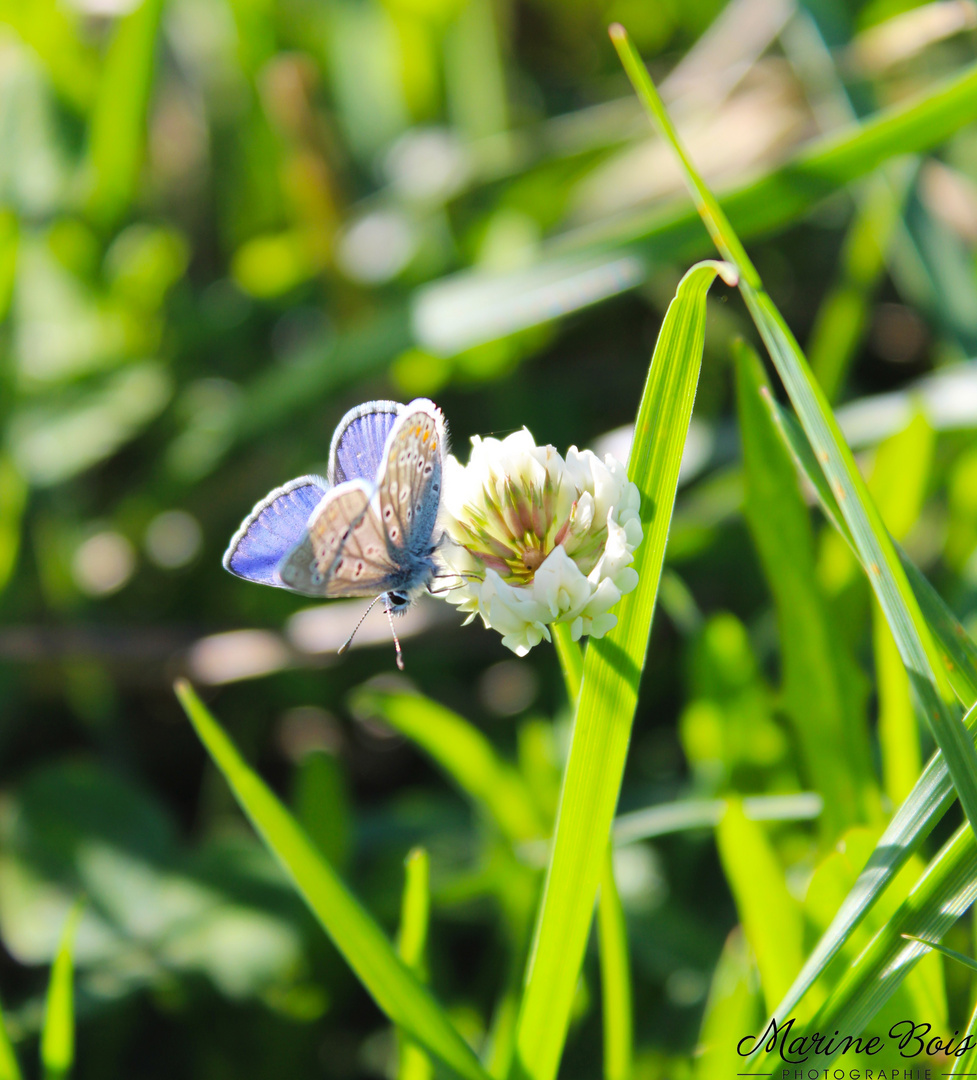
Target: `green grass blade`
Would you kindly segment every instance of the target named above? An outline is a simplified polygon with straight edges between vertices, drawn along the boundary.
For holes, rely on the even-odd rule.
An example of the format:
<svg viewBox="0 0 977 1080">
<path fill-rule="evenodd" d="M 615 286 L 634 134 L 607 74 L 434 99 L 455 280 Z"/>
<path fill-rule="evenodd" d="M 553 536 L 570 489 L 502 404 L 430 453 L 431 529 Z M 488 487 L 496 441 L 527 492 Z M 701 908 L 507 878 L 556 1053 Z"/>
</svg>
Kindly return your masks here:
<svg viewBox="0 0 977 1080">
<path fill-rule="evenodd" d="M 633 1065 L 632 1058 L 633 1031 L 630 964 L 627 931 L 624 912 L 615 881 L 612 854 L 609 848 L 601 883 L 597 918 L 601 965 L 602 1012 L 604 1045 L 604 1080 L 630 1080 Z"/>
<path fill-rule="evenodd" d="M 961 1041 L 966 1041 L 970 1048 L 955 1058 L 950 1074 L 950 1078 L 957 1077 L 972 1076 L 974 1072 L 974 1067 L 977 1062 L 977 1004 L 975 1006 Z"/>
<path fill-rule="evenodd" d="M 74 1060 L 75 1034 L 73 988 L 74 950 L 75 938 L 82 911 L 81 901 L 74 904 L 67 918 L 52 968 L 46 1000 L 45 1013 L 40 1044 L 40 1059 L 45 1080 L 61 1080 L 69 1075 Z"/>
<path fill-rule="evenodd" d="M 809 514 L 798 488 L 795 466 L 783 445 L 758 392 L 766 384 L 758 355 L 742 342 L 735 349 L 740 426 L 745 476 L 744 512 L 774 598 L 778 621 L 781 656 L 783 704 L 797 734 L 806 774 L 824 798 L 823 836 L 829 843 L 852 823 L 878 820 L 882 811 L 874 778 L 868 729 L 862 695 L 852 691 L 856 676 L 838 643 L 838 635 L 817 582 L 814 537 Z"/>
<path fill-rule="evenodd" d="M 884 790 L 893 806 L 898 806 L 909 796 L 922 768 L 917 719 L 913 707 L 910 683 L 894 640 L 877 604 L 873 603 L 872 610 L 873 651 L 875 660 L 878 707 L 878 721 L 877 726 Z"/>
<path fill-rule="evenodd" d="M 929 941 L 912 934 L 905 934 L 901 935 L 908 940 L 912 940 L 924 945 L 963 965 L 972 971 L 977 973 L 977 960 L 967 956 L 955 950 L 949 948 L 937 942 Z"/>
<path fill-rule="evenodd" d="M 977 844 L 969 824 L 961 826 L 930 863 L 918 883 L 811 1020 L 811 1030 L 836 1030 L 857 1035 L 898 988 L 920 958 L 929 952 L 930 945 L 921 945 L 918 938 L 928 942 L 938 941 L 977 898 Z"/>
<path fill-rule="evenodd" d="M 688 799 L 656 805 L 623 814 L 615 819 L 613 830 L 614 843 L 619 846 L 660 836 L 688 830 L 714 827 L 722 820 L 729 803 L 723 799 L 704 800 Z M 800 821 L 816 819 L 823 811 L 823 799 L 815 792 L 801 792 L 792 795 L 748 796 L 741 800 L 741 808 L 750 821 Z"/>
<path fill-rule="evenodd" d="M 405 964 L 421 978 L 425 978 L 425 958 L 430 912 L 430 865 L 427 851 L 421 848 L 414 848 L 405 859 L 405 882 L 401 910 L 401 921 L 397 944 L 398 953 Z"/>
<path fill-rule="evenodd" d="M 600 884 L 597 913 L 601 973 L 604 1069 L 605 1080 L 628 1080 L 632 1070 L 633 1027 L 629 951 L 626 922 L 614 875 L 613 842 L 609 846 Z M 572 638 L 568 624 L 553 624 L 553 642 L 557 652 L 570 705 L 578 700 L 583 673 L 583 650 Z"/>
<path fill-rule="evenodd" d="M 182 680 L 175 685 L 177 696 L 207 751 L 227 781 L 240 806 L 347 962 L 387 1017 L 455 1075 L 470 1080 L 487 1080 L 487 1074 L 435 999 L 399 957 L 384 933 L 335 873 L 274 794 L 240 755 L 237 749 L 188 684 Z"/>
<path fill-rule="evenodd" d="M 2 1007 L 0 1007 L 0 1080 L 22 1080 L 22 1075 L 5 1022 Z"/>
<path fill-rule="evenodd" d="M 788 988 L 803 959 L 803 922 L 799 904 L 788 892 L 784 873 L 762 827 L 746 817 L 738 803 L 731 802 L 717 829 L 716 840 L 724 871 L 734 897 L 743 929 L 756 957 L 764 993 L 770 1007 Z"/>
<path fill-rule="evenodd" d="M 741 927 L 736 927 L 729 935 L 713 974 L 693 1063 L 693 1080 L 715 1080 L 735 1076 L 744 1069 L 743 1060 L 735 1050 L 745 1031 L 753 1031 L 760 1018 L 761 1005 L 755 961 Z"/>
<path fill-rule="evenodd" d="M 694 266 L 684 277 L 663 321 L 636 422 L 628 474 L 641 491 L 644 538 L 635 558 L 640 583 L 619 605 L 617 626 L 605 637 L 588 643 L 569 755 L 561 792 L 556 831 L 517 1030 L 517 1051 L 510 1076 L 535 1080 L 551 1080 L 556 1075 L 569 1020 L 571 1004 L 583 956 L 621 780 L 673 508 L 681 459 L 698 380 L 704 335 L 706 293 L 717 273 L 729 271 L 720 263 Z"/>
<path fill-rule="evenodd" d="M 136 194 L 143 157 L 147 113 L 152 85 L 157 34 L 164 0 L 144 0 L 132 12 L 119 20 L 105 59 L 90 123 L 88 157 L 92 185 L 89 194 L 89 209 L 95 219 L 106 224 L 112 224 L 122 216 Z"/>
<path fill-rule="evenodd" d="M 429 858 L 425 849 L 415 848 L 409 853 L 405 862 L 405 882 L 401 910 L 401 920 L 397 946 L 399 956 L 422 982 L 426 982 L 426 949 L 430 916 Z M 402 1080 L 429 1080 L 433 1073 L 430 1057 L 408 1036 L 399 1032 L 397 1079 Z"/>
<path fill-rule="evenodd" d="M 947 702 L 948 690 L 931 637 L 894 546 L 826 400 L 787 325 L 766 292 L 741 243 L 709 189 L 704 184 L 684 150 L 645 69 L 622 28 L 614 27 L 611 35 L 640 99 L 658 124 L 682 164 L 695 204 L 718 249 L 739 271 L 741 293 L 791 399 L 848 526 L 867 575 L 895 639 L 909 676 L 918 708 L 927 719 L 936 740 L 944 754 L 956 793 L 971 824 L 977 829 L 977 750 L 957 711 Z"/>
<path fill-rule="evenodd" d="M 952 799 L 952 788 L 942 753 L 938 752 L 929 761 L 906 800 L 902 803 L 854 886 L 804 966 L 787 995 L 776 1008 L 774 1016 L 790 1016 L 799 1001 L 843 945 L 855 927 L 948 808 Z M 973 702 L 977 696 L 977 649 L 934 589 L 908 558 L 903 555 L 903 564 L 916 595 L 939 644 L 942 660 L 956 692 L 963 702 Z M 790 452 L 800 473 L 809 481 L 827 518 L 855 550 L 850 532 L 810 446 L 794 418 L 774 400 L 767 386 L 759 389 L 775 428 Z M 972 732 L 977 726 L 977 711 L 970 709 L 963 721 Z"/>
<path fill-rule="evenodd" d="M 473 803 L 484 811 L 510 841 L 517 842 L 545 835 L 547 828 L 522 777 L 515 768 L 500 757 L 488 739 L 464 718 L 430 699 L 414 693 L 382 690 L 368 686 L 359 689 L 351 696 L 350 705 L 354 715 L 379 717 L 425 751 Z"/>
</svg>

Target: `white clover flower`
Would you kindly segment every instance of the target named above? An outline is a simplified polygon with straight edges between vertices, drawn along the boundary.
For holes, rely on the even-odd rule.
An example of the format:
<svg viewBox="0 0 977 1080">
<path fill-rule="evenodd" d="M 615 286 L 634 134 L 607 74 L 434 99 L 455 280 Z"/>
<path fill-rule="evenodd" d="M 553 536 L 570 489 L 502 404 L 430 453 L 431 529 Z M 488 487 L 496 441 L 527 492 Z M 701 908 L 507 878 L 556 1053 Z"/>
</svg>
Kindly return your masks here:
<svg viewBox="0 0 977 1080">
<path fill-rule="evenodd" d="M 611 610 L 624 594 L 635 588 L 639 577 L 630 564 L 642 536 L 639 489 L 627 479 L 625 467 L 609 454 L 602 461 L 590 451 L 571 448 L 565 460 L 552 446 L 537 446 L 526 428 L 503 439 L 473 437 L 470 463 L 464 467 L 451 455 L 446 460 L 441 521 L 446 537 L 440 553 L 449 571 L 458 575 L 459 585 L 445 593 L 446 600 L 503 634 L 503 644 L 521 657 L 543 639 L 551 640 L 549 624 L 568 622 L 574 641 L 585 635 L 601 637 L 618 622 Z"/>
</svg>

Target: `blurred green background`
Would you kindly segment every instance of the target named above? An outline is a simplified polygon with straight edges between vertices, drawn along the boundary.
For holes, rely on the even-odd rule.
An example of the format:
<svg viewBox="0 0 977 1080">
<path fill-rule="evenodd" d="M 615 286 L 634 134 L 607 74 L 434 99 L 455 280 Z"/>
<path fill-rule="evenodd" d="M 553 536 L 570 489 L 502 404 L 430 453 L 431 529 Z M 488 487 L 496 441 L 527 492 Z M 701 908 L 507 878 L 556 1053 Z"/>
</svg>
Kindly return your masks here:
<svg viewBox="0 0 977 1080">
<path fill-rule="evenodd" d="M 612 19 L 628 26 L 707 178 L 722 191 L 768 171 L 808 141 L 918 92 L 975 60 L 977 8 L 965 3 L 625 0 L 1 0 L 0 5 L 0 588 L 0 996 L 23 1061 L 33 1060 L 49 964 L 72 898 L 89 898 L 77 946 L 78 1078 L 384 1076 L 392 1066 L 392 1033 L 253 836 L 174 701 L 171 679 L 186 673 L 386 928 L 396 929 L 406 851 L 421 843 L 432 853 L 431 982 L 464 1033 L 480 1046 L 501 989 L 519 978 L 538 876 L 532 857 L 518 859 L 412 744 L 349 703 L 351 690 L 395 666 L 384 624 L 339 661 L 334 651 L 361 604 L 322 607 L 232 578 L 219 565 L 226 542 L 254 502 L 289 477 L 323 469 L 333 428 L 348 407 L 373 398 L 433 397 L 443 409 L 462 460 L 471 433 L 503 435 L 526 424 L 541 444 L 626 447 L 602 438 L 632 420 L 663 310 L 689 260 L 710 250 L 699 226 L 672 244 L 666 226 L 685 203 L 678 171 L 647 125 L 605 35 Z M 899 160 L 752 240 L 750 254 L 832 395 L 891 527 L 968 627 L 977 612 L 977 132 L 967 128 L 926 159 Z M 738 297 L 718 288 L 710 300 L 705 362 L 620 809 L 631 810 L 682 797 L 812 790 L 789 720 L 771 592 L 744 518 L 730 339 L 753 334 Z M 687 1076 L 714 968 L 738 916 L 711 833 L 702 829 L 622 847 L 617 871 L 631 935 L 638 1076 Z M 432 601 L 404 623 L 407 675 L 424 693 L 470 718 L 527 776 L 545 813 L 553 813 L 568 715 L 555 653 L 545 644 L 520 661 L 479 625 L 458 631 L 458 614 Z M 849 650 L 853 708 L 873 732 L 878 709 L 869 594 L 838 537 L 820 531 L 812 561 L 831 619 Z M 589 958 L 563 1074 L 593 1077 L 600 1069 L 599 989 Z M 789 881 L 807 881 L 826 837 L 795 823 L 772 832 Z M 958 973 L 948 1007 L 961 1028 L 970 982 Z M 972 947 L 964 924 L 954 947 Z"/>
</svg>

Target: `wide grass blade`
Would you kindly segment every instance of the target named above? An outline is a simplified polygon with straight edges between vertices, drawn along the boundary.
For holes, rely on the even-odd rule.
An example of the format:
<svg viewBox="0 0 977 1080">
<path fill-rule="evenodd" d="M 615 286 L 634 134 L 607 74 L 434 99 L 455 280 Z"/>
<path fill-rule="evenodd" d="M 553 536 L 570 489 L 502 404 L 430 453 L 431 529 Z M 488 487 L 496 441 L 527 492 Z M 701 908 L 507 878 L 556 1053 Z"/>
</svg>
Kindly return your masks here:
<svg viewBox="0 0 977 1080">
<path fill-rule="evenodd" d="M 762 827 L 746 817 L 738 803 L 731 802 L 716 832 L 717 846 L 727 880 L 731 888 L 744 932 L 753 950 L 761 976 L 761 983 L 769 1007 L 787 990 L 803 958 L 803 922 L 800 904 L 789 894 L 783 870 Z"/>
<path fill-rule="evenodd" d="M 45 1013 L 40 1044 L 40 1059 L 45 1080 L 62 1080 L 69 1075 L 74 1060 L 75 1040 L 74 1002 L 73 993 L 74 950 L 75 938 L 82 911 L 82 903 L 76 901 L 68 915 L 52 968 L 46 1000 Z"/>
<path fill-rule="evenodd" d="M 597 916 L 599 938 L 605 1080 L 628 1080 L 632 1070 L 633 1025 L 630 964 L 626 921 L 614 874 L 613 843 L 609 847 L 600 883 Z M 553 624 L 553 642 L 557 652 L 569 701 L 573 705 L 578 700 L 583 674 L 583 652 L 579 644 L 573 641 L 569 626 L 564 623 Z"/>
<path fill-rule="evenodd" d="M 571 1004 L 584 952 L 622 776 L 676 492 L 679 468 L 696 390 L 703 347 L 706 293 L 717 273 L 729 274 L 725 264 L 698 264 L 685 275 L 664 319 L 638 411 L 628 473 L 641 492 L 644 539 L 636 555 L 639 586 L 618 605 L 618 625 L 603 638 L 589 642 L 559 806 L 555 836 L 517 1029 L 517 1050 L 510 1076 L 535 1080 L 551 1080 L 556 1074 L 568 1026 Z"/>
<path fill-rule="evenodd" d="M 387 1017 L 455 1075 L 470 1080 L 487 1080 L 487 1074 L 433 997 L 395 951 L 385 934 L 335 873 L 282 804 L 246 762 L 185 680 L 175 684 L 176 694 L 205 747 L 224 776 L 240 806 L 346 960 Z"/>
<path fill-rule="evenodd" d="M 760 1019 L 761 1005 L 755 960 L 741 927 L 735 927 L 728 937 L 713 974 L 693 1063 L 693 1080 L 715 1080 L 735 1076 L 744 1069 L 743 1060 L 735 1050 L 745 1031 L 753 1031 Z"/>
<path fill-rule="evenodd" d="M 136 194 L 143 157 L 146 128 L 146 115 L 149 104 L 155 63 L 156 41 L 164 0 L 143 0 L 137 7 L 119 21 L 105 58 L 90 123 L 88 157 L 92 185 L 89 196 L 89 210 L 98 222 L 112 225 L 122 216 Z"/>
</svg>

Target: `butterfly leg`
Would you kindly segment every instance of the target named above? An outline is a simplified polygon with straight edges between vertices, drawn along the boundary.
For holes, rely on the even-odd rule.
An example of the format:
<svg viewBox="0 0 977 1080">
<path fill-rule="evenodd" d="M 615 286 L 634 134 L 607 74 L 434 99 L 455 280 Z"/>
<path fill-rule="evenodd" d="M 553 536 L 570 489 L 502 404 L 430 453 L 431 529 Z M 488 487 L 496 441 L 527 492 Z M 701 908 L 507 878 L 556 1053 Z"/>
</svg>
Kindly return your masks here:
<svg viewBox="0 0 977 1080">
<path fill-rule="evenodd" d="M 393 612 L 388 594 L 384 593 L 382 598 L 389 623 L 395 646 L 396 657 L 396 661 L 398 669 L 403 671 L 405 667 L 403 657 L 401 646 L 395 627 L 393 619 Z"/>
</svg>

